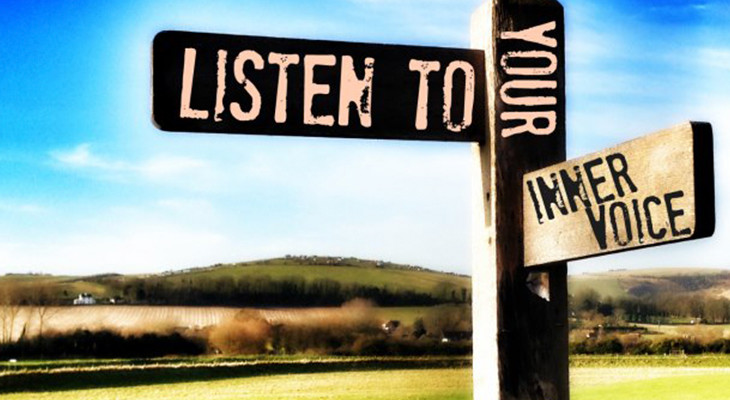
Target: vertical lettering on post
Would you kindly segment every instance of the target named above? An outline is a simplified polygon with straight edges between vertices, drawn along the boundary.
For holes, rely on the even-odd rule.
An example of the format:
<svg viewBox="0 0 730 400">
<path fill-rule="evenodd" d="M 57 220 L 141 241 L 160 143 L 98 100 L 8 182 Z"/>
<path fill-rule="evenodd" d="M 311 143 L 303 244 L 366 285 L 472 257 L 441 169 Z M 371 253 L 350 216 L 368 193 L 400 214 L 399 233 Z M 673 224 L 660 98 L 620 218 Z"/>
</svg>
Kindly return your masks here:
<svg viewBox="0 0 730 400">
<path fill-rule="evenodd" d="M 565 399 L 569 397 L 568 378 L 567 267 L 564 262 L 558 262 L 539 272 L 540 279 L 525 268 L 524 248 L 528 243 L 521 227 L 528 221 L 542 227 L 550 226 L 570 215 L 587 198 L 582 195 L 588 187 L 587 177 L 570 175 L 574 184 L 570 193 L 566 193 L 561 186 L 562 175 L 557 171 L 523 183 L 523 177 L 531 172 L 565 160 L 565 101 L 563 11 L 560 4 L 553 0 L 500 0 L 489 3 L 491 26 L 486 29 L 487 34 L 491 33 L 487 43 L 489 144 L 480 154 L 482 160 L 489 160 L 492 168 L 484 175 L 492 183 L 489 191 L 492 214 L 491 238 L 495 267 L 485 268 L 496 280 L 497 346 L 499 354 L 500 395 L 475 394 L 475 398 L 534 399 Z M 475 324 L 475 367 L 477 363 L 477 342 L 491 340 L 478 331 Z M 480 266 L 474 272 L 475 285 L 478 281 L 476 271 L 484 267 Z M 479 311 L 475 311 L 475 321 L 480 319 Z M 479 378 L 475 374 L 475 387 Z"/>
<path fill-rule="evenodd" d="M 556 52 L 558 45 L 557 39 L 547 34 L 555 35 L 556 20 L 517 31 L 502 32 L 500 36 L 501 40 L 514 41 L 519 50 L 509 51 L 499 55 L 501 69 L 510 79 L 503 82 L 499 90 L 500 99 L 505 105 L 505 110 L 500 111 L 499 118 L 508 124 L 503 125 L 500 133 L 503 138 L 524 133 L 536 135 L 549 135 L 555 132 L 557 126 L 556 95 L 558 87 L 558 79 L 557 74 L 559 62 Z"/>
</svg>

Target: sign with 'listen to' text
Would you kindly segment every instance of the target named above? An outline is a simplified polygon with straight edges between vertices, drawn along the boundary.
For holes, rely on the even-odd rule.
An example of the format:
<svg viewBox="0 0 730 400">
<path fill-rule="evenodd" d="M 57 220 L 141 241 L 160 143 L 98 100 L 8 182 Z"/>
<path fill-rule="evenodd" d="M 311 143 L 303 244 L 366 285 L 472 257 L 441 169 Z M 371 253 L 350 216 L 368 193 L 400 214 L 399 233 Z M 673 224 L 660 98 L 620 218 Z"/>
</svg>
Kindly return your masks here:
<svg viewBox="0 0 730 400">
<path fill-rule="evenodd" d="M 485 60 L 484 51 L 413 46 L 386 45 L 228 35 L 172 31 L 163 31 L 153 41 L 153 119 L 161 130 L 176 131 L 339 137 L 459 141 L 483 141 L 485 127 Z"/>
<path fill-rule="evenodd" d="M 551 166 L 525 175 L 523 179 L 524 253 L 526 266 L 538 265 L 671 242 L 711 236 L 714 230 L 714 191 L 712 147 L 712 133 L 710 124 L 693 122 L 655 133 L 594 154 Z"/>
</svg>

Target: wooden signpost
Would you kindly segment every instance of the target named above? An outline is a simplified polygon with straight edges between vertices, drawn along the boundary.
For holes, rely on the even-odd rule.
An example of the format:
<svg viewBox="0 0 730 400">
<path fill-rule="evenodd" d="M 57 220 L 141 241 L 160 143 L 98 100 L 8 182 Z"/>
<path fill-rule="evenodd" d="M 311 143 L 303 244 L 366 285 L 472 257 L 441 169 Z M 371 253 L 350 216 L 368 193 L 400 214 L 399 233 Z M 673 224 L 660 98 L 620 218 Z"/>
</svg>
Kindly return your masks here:
<svg viewBox="0 0 730 400">
<path fill-rule="evenodd" d="M 485 49 L 488 79 L 487 94 L 487 128 L 485 144 L 473 145 L 478 172 L 475 199 L 473 275 L 474 367 L 475 399 L 569 399 L 568 371 L 567 270 L 565 262 L 557 263 L 535 277 L 523 264 L 522 205 L 522 174 L 565 160 L 565 44 L 562 6 L 555 0 L 497 1 L 486 4 L 475 12 L 472 18 L 472 46 Z"/>
<path fill-rule="evenodd" d="M 525 265 L 530 266 L 615 252 L 641 247 L 711 236 L 714 231 L 714 210 L 712 134 L 710 125 L 705 123 L 686 123 L 676 127 L 643 137 L 600 152 L 551 166 L 525 175 L 523 179 L 524 247 Z"/>
<path fill-rule="evenodd" d="M 555 0 L 495 0 L 479 8 L 472 17 L 472 50 L 269 38 L 169 31 L 158 33 L 153 44 L 153 120 L 160 129 L 170 131 L 473 142 L 475 169 L 473 295 L 475 400 L 568 400 L 567 260 L 711 235 L 714 229 L 711 128 L 705 123 L 686 124 L 565 163 L 565 51 L 563 7 Z"/>
</svg>

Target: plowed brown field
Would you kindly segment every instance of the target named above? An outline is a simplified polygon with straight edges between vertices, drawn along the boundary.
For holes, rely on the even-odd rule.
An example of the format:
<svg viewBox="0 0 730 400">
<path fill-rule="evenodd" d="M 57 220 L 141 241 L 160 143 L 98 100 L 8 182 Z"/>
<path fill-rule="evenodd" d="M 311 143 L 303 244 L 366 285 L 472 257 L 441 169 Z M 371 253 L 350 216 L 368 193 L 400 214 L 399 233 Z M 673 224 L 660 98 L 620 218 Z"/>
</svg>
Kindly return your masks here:
<svg viewBox="0 0 730 400">
<path fill-rule="evenodd" d="M 327 320 L 334 318 L 344 318 L 352 315 L 354 309 L 337 307 L 325 308 L 256 309 L 248 309 L 228 307 L 209 307 L 106 305 L 96 306 L 69 306 L 49 308 L 44 319 L 44 332 L 64 332 L 80 329 L 96 330 L 110 329 L 126 333 L 165 331 L 173 328 L 198 330 L 216 325 L 245 309 L 259 315 L 270 323 L 293 323 L 305 321 Z M 31 336 L 38 334 L 39 322 L 38 314 L 34 308 L 27 307 L 20 310 L 15 322 L 13 339 L 17 339 L 25 328 L 26 335 Z"/>
</svg>

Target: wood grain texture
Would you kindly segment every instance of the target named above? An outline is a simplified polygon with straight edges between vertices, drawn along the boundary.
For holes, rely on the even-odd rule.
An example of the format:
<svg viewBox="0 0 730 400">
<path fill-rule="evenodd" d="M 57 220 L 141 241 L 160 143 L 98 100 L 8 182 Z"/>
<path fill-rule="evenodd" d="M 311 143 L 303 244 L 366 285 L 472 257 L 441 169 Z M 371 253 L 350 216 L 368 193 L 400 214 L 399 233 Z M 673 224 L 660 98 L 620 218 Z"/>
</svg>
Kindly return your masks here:
<svg viewBox="0 0 730 400">
<path fill-rule="evenodd" d="M 566 263 L 557 263 L 543 270 L 547 275 L 528 281 L 529 270 L 524 267 L 522 221 L 522 174 L 565 160 L 565 128 L 564 31 L 562 6 L 555 0 L 494 0 L 476 12 L 472 21 L 472 44 L 485 47 L 487 78 L 487 139 L 484 144 L 474 146 L 475 164 L 481 169 L 477 180 L 476 209 L 480 211 L 475 218 L 473 279 L 475 335 L 475 399 L 569 399 L 568 372 L 567 272 Z M 555 113 L 552 129 L 543 121 L 537 122 L 538 134 L 529 131 L 513 133 L 522 121 L 506 118 L 505 113 L 534 112 Z M 554 27 L 545 32 L 545 36 L 556 40 L 553 47 L 514 38 L 514 33 L 554 22 Z M 538 70 L 531 74 L 508 73 L 502 61 L 506 54 L 517 52 L 548 52 L 550 56 L 507 60 L 507 66 Z M 509 81 L 555 81 L 554 88 L 544 84 L 537 89 L 503 90 Z M 530 286 L 536 282 L 549 286 L 549 302 L 537 295 L 540 291 Z M 554 104 L 536 104 L 534 97 L 547 98 L 554 97 Z M 550 57 L 555 57 L 555 69 L 548 68 L 552 62 Z"/>
<path fill-rule="evenodd" d="M 526 266 L 569 260 L 709 236 L 714 232 L 714 204 L 712 158 L 712 131 L 709 124 L 688 122 L 605 150 L 542 169 L 525 175 L 523 179 L 523 204 Z"/>
</svg>

